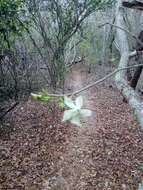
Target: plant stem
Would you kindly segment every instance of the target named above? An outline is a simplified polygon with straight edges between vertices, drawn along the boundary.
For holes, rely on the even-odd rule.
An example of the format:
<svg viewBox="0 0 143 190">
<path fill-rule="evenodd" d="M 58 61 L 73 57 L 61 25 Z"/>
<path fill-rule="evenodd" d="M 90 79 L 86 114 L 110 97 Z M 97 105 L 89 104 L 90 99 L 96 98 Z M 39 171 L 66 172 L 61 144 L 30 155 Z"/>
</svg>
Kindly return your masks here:
<svg viewBox="0 0 143 190">
<path fill-rule="evenodd" d="M 102 78 L 92 83 L 91 83 L 88 85 L 78 90 L 71 93 L 63 94 L 47 94 L 47 96 L 55 97 L 59 97 L 70 96 L 76 95 L 86 90 L 87 90 L 92 87 L 95 86 L 100 83 L 111 77 L 116 74 L 116 73 L 121 71 L 124 70 L 138 67 L 143 66 L 143 64 L 139 64 L 141 65 L 135 65 L 127 67 L 117 69 L 112 72 L 108 74 Z"/>
</svg>

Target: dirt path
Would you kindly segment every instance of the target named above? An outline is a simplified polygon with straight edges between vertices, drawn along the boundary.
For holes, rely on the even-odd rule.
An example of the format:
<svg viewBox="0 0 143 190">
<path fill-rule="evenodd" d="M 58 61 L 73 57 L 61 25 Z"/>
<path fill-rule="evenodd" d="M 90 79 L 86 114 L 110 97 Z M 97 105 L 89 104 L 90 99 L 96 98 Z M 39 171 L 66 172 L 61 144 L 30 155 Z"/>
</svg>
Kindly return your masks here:
<svg viewBox="0 0 143 190">
<path fill-rule="evenodd" d="M 82 93 L 81 94 L 84 98 L 86 102 L 85 107 L 93 111 L 92 117 L 82 120 L 82 127 L 76 127 L 76 134 L 71 135 L 70 139 L 67 139 L 66 148 L 65 154 L 62 152 L 59 157 L 60 159 L 57 164 L 58 168 L 56 176 L 54 176 L 49 189 L 56 190 L 127 190 L 136 190 L 136 184 L 134 184 L 133 175 L 141 176 L 137 168 L 137 164 L 135 160 L 133 161 L 131 157 L 133 154 L 133 151 L 129 156 L 127 152 L 133 149 L 138 145 L 134 144 L 137 139 L 130 134 L 128 130 L 138 130 L 135 120 L 131 112 L 126 104 L 123 104 L 121 96 L 118 93 L 105 88 L 102 85 L 98 87 Z M 84 86 L 88 83 L 89 79 L 88 73 L 86 67 L 75 66 L 73 70 L 71 68 L 68 80 L 68 87 L 73 91 L 77 90 Z M 130 179 L 128 179 L 126 173 L 130 172 Z M 132 171 L 128 171 L 131 166 Z M 128 165 L 123 165 L 126 163 Z M 132 174 L 131 172 L 136 172 Z"/>
<path fill-rule="evenodd" d="M 138 185 L 143 177 L 143 173 L 139 167 L 143 161 L 143 133 L 140 132 L 136 120 L 128 106 L 122 100 L 122 96 L 118 93 L 109 87 L 109 82 L 97 86 L 81 94 L 85 99 L 85 107 L 93 111 L 92 117 L 82 119 L 83 126 L 79 127 L 72 125 L 68 122 L 62 123 L 61 120 L 63 114 L 58 105 L 56 108 L 56 114 L 53 120 L 53 105 L 37 101 L 30 98 L 25 104 L 21 104 L 16 108 L 11 117 L 12 122 L 5 126 L 0 126 L 0 190 L 88 190 L 137 190 Z M 75 65 L 73 69 L 69 71 L 67 79 L 67 89 L 76 90 L 96 79 L 99 75 L 99 70 L 94 71 L 88 74 L 88 67 Z M 103 72 L 99 65 L 100 72 Z"/>
<path fill-rule="evenodd" d="M 95 173 L 92 174 L 92 168 L 90 168 L 90 164 L 93 164 L 91 159 L 89 156 L 90 152 L 91 153 L 89 145 L 91 144 L 90 135 L 97 129 L 93 126 L 94 124 L 94 118 L 90 119 L 82 119 L 82 127 L 76 127 L 76 136 L 71 136 L 71 138 L 67 140 L 67 145 L 66 150 L 68 150 L 64 153 L 65 154 L 61 153 L 60 158 L 61 158 L 57 165 L 60 168 L 56 175 L 56 176 L 53 177 L 52 186 L 49 187 L 49 189 L 57 190 L 61 189 L 62 190 L 84 189 L 84 188 L 86 184 L 83 179 L 87 176 L 95 175 Z M 77 67 L 75 70 L 75 68 L 70 70 L 71 71 L 68 80 L 68 86 L 70 90 L 74 91 L 79 89 L 85 85 L 87 69 L 85 68 L 81 69 Z M 84 92 L 79 95 L 83 95 L 86 102 L 85 106 L 92 110 L 93 110 L 94 104 L 92 100 L 92 96 L 89 97 L 89 92 Z M 85 153 L 87 154 L 85 157 Z"/>
</svg>

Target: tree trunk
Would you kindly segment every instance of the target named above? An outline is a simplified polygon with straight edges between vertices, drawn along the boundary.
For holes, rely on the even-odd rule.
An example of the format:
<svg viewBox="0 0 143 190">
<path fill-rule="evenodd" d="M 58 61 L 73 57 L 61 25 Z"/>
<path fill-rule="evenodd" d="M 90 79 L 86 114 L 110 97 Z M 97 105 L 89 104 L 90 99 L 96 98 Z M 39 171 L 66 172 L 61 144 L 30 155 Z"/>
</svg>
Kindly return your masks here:
<svg viewBox="0 0 143 190">
<path fill-rule="evenodd" d="M 136 89 L 137 84 L 139 80 L 140 76 L 142 72 L 143 66 L 139 66 L 141 67 L 138 67 L 135 71 L 133 78 L 131 80 L 131 87 L 134 89 Z"/>
<path fill-rule="evenodd" d="M 130 69 L 127 69 L 127 80 L 130 82 L 132 79 L 132 77 Z M 129 64 L 128 65 L 129 67 Z"/>
<path fill-rule="evenodd" d="M 142 72 L 142 68 L 143 68 L 141 65 L 140 67 L 136 68 L 134 75 L 131 81 L 131 87 L 135 89 L 137 85 L 139 79 Z M 137 42 L 136 49 L 137 51 L 137 55 L 136 60 L 138 64 L 141 64 L 142 62 L 142 53 L 139 52 L 143 50 L 143 49 L 142 45 Z M 138 34 L 138 38 L 142 43 L 143 41 L 143 32 L 141 29 L 139 36 Z"/>
<path fill-rule="evenodd" d="M 139 95 L 135 92 L 133 88 L 130 87 L 126 79 L 128 77 L 126 76 L 127 72 L 128 71 L 124 70 L 115 75 L 115 82 L 118 89 L 122 94 L 127 101 L 131 108 L 133 109 L 134 113 L 136 116 L 141 127 L 141 130 L 143 130 L 143 111 L 141 107 L 142 107 L 142 102 L 139 97 Z M 120 50 L 121 57 L 120 60 L 118 68 L 120 68 L 127 67 L 129 58 L 129 50 L 127 38 L 125 31 L 118 29 L 117 30 L 117 38 Z M 117 25 L 123 28 L 125 27 L 124 25 L 122 7 L 122 0 L 118 0 L 116 10 L 116 25 Z"/>
</svg>

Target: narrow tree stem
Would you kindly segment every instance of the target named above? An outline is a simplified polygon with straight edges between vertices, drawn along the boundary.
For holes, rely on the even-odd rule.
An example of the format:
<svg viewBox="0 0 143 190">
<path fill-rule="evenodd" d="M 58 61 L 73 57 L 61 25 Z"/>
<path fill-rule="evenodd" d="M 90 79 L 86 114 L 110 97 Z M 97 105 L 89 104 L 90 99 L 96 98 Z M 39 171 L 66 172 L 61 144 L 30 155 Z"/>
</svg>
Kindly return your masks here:
<svg viewBox="0 0 143 190">
<path fill-rule="evenodd" d="M 47 96 L 55 97 L 59 97 L 70 96 L 76 95 L 86 90 L 87 90 L 92 87 L 95 86 L 100 83 L 111 77 L 116 74 L 116 73 L 121 71 L 124 70 L 138 67 L 143 66 L 143 64 L 139 64 L 141 65 L 135 65 L 127 67 L 117 69 L 107 75 L 100 79 L 82 88 L 78 90 L 73 92 L 74 93 L 60 94 L 47 94 Z"/>
</svg>

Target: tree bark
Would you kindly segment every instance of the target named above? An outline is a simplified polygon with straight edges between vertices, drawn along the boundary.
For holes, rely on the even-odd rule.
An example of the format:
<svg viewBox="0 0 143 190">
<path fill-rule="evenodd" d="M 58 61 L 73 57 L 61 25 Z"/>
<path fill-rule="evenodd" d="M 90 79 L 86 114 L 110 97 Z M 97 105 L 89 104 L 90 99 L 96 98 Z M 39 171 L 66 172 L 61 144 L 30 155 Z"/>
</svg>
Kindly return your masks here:
<svg viewBox="0 0 143 190">
<path fill-rule="evenodd" d="M 135 71 L 133 78 L 131 80 L 131 87 L 134 89 L 136 89 L 137 84 L 139 80 L 140 76 L 142 72 L 143 66 L 139 66 Z"/>
<path fill-rule="evenodd" d="M 122 94 L 127 101 L 131 108 L 133 109 L 134 113 L 135 114 L 140 125 L 142 132 L 143 130 L 143 115 L 142 102 L 139 97 L 139 95 L 135 92 L 133 88 L 130 87 L 127 81 L 127 75 L 126 77 L 127 72 L 128 71 L 124 70 L 115 75 L 115 81 L 117 88 Z M 120 50 L 120 54 L 121 54 L 120 60 L 118 68 L 128 67 L 127 66 L 129 58 L 129 50 L 127 38 L 126 33 L 125 31 L 118 29 L 117 30 L 117 38 Z M 120 27 L 125 27 L 124 25 L 122 7 L 122 0 L 118 0 L 116 10 L 116 25 L 118 25 Z"/>
<path fill-rule="evenodd" d="M 131 87 L 135 89 L 136 89 L 137 84 L 139 80 L 140 76 L 142 72 L 142 68 L 143 68 L 142 66 L 139 66 L 139 67 L 135 69 L 135 72 L 132 78 L 131 83 Z M 143 50 L 143 46 L 141 45 L 137 42 L 136 47 L 137 53 L 136 60 L 139 65 L 142 63 L 142 59 L 143 57 L 141 53 L 139 52 Z M 141 30 L 139 35 L 138 38 L 142 43 L 143 41 L 143 31 Z"/>
</svg>

